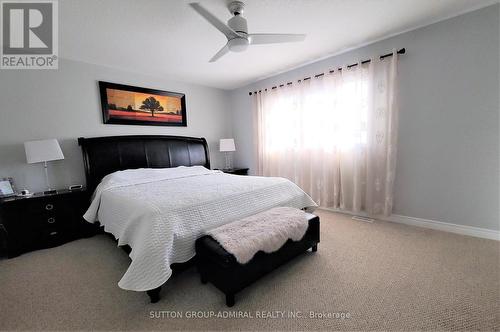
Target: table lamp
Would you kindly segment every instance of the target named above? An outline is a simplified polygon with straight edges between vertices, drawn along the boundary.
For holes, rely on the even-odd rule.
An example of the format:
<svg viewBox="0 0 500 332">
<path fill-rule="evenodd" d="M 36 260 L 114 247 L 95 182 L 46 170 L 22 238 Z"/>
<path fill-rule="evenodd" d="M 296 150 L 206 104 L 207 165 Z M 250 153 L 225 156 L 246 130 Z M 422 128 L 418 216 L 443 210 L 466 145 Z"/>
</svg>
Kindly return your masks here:
<svg viewBox="0 0 500 332">
<path fill-rule="evenodd" d="M 57 139 L 48 139 L 44 140 L 29 141 L 24 143 L 25 150 L 26 154 L 27 163 L 31 164 L 43 162 L 47 186 L 48 190 L 43 193 L 48 194 L 56 193 L 57 191 L 51 189 L 50 183 L 48 175 L 48 167 L 47 162 L 50 161 L 60 160 L 65 159 Z"/>
<path fill-rule="evenodd" d="M 226 166 L 225 170 L 229 170 L 232 169 L 232 155 L 229 153 L 235 151 L 235 146 L 234 139 L 230 138 L 228 139 L 220 139 L 220 151 L 225 153 L 225 158 Z"/>
</svg>

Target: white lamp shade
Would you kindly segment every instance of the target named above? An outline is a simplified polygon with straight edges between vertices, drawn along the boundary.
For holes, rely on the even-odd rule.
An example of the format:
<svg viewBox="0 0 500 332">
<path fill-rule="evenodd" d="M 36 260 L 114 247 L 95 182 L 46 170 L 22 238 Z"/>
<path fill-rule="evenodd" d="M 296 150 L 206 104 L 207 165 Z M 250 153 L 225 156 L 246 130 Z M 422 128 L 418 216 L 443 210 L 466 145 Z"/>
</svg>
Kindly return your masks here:
<svg viewBox="0 0 500 332">
<path fill-rule="evenodd" d="M 235 151 L 235 146 L 234 139 L 230 138 L 232 139 L 220 139 L 220 151 L 222 152 L 226 152 Z"/>
<path fill-rule="evenodd" d="M 27 163 L 31 164 L 32 163 L 44 162 L 64 159 L 64 156 L 57 140 L 55 139 L 49 139 L 43 140 L 29 141 L 24 143 L 25 150 L 26 154 Z"/>
</svg>

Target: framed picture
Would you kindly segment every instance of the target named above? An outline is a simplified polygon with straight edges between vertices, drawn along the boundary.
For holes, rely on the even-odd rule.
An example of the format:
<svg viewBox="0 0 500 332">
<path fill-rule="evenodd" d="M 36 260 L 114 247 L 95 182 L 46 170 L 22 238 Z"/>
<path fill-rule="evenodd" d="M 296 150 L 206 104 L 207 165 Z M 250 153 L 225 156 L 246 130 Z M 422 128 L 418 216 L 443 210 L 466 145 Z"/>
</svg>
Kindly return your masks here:
<svg viewBox="0 0 500 332">
<path fill-rule="evenodd" d="M 15 189 L 12 178 L 0 178 L 0 197 L 8 197 L 16 195 Z"/>
<path fill-rule="evenodd" d="M 111 83 L 99 81 L 99 85 L 103 118 L 105 124 L 149 125 L 162 126 L 187 126 L 185 95 L 180 93 L 171 92 L 131 86 Z"/>
</svg>

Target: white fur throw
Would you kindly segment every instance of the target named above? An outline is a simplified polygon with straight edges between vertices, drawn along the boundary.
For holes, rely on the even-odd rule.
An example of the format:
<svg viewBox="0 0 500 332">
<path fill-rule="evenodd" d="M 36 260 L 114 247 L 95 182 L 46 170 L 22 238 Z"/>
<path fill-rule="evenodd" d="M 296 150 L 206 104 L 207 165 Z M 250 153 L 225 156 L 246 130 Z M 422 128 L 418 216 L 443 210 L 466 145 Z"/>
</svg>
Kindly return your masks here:
<svg viewBox="0 0 500 332">
<path fill-rule="evenodd" d="M 289 238 L 295 241 L 300 241 L 308 229 L 308 219 L 305 212 L 296 208 L 284 207 L 277 207 L 245 218 L 219 227 L 206 233 L 213 237 L 225 250 L 234 255 L 237 261 L 241 264 L 249 262 L 258 251 L 263 251 L 269 253 L 276 251 L 282 247 Z"/>
</svg>

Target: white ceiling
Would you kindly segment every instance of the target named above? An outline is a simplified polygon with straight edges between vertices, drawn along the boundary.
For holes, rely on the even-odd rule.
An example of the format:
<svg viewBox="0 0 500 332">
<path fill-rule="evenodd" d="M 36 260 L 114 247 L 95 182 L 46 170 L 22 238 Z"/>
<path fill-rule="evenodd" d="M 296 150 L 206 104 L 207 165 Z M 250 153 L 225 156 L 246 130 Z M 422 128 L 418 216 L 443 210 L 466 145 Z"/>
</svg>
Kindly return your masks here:
<svg viewBox="0 0 500 332">
<path fill-rule="evenodd" d="M 400 32 L 430 23 L 494 3 L 497 0 L 247 0 L 244 16 L 248 21 L 250 33 L 307 33 L 307 39 L 301 43 L 251 46 L 245 53 L 231 53 L 214 63 L 207 62 L 226 42 L 226 38 L 187 5 L 195 0 L 61 0 L 59 4 L 60 17 L 59 30 L 60 37 L 59 48 L 61 57 L 138 72 L 225 89 L 234 89 L 287 69 Z M 225 22 L 231 17 L 226 7 L 227 0 L 198 0 L 202 5 Z"/>
</svg>

